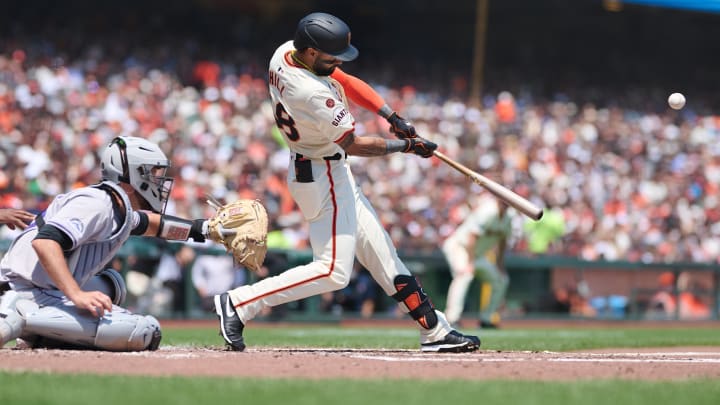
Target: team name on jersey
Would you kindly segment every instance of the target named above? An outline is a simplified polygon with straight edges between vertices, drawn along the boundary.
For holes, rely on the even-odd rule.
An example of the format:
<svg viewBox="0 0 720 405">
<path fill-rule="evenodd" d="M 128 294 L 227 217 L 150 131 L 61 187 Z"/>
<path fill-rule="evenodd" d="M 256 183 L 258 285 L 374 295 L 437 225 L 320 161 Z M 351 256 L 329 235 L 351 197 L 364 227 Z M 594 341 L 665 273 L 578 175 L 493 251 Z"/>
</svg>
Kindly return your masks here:
<svg viewBox="0 0 720 405">
<path fill-rule="evenodd" d="M 337 127 L 348 114 L 348 111 L 344 108 L 342 108 L 335 116 L 335 117 L 332 122 L 332 125 Z"/>
<path fill-rule="evenodd" d="M 285 90 L 285 86 L 280 84 L 280 76 L 275 72 L 271 70 L 269 72 L 269 84 L 273 86 L 279 91 L 281 96 Z"/>
</svg>

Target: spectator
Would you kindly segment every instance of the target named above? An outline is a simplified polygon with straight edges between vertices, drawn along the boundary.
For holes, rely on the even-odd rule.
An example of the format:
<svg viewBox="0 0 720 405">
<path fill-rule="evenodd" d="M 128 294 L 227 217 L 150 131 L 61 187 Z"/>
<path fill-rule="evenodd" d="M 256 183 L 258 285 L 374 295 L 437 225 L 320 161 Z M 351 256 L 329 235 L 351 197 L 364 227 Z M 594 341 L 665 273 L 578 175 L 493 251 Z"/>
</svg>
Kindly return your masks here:
<svg viewBox="0 0 720 405">
<path fill-rule="evenodd" d="M 658 290 L 651 298 L 648 305 L 647 316 L 654 319 L 660 318 L 663 319 L 708 319 L 711 314 L 710 307 L 702 300 L 698 294 L 702 289 L 689 272 L 682 272 L 676 279 L 674 274 L 668 271 L 661 274 L 658 278 Z"/>
<path fill-rule="evenodd" d="M 687 272 L 683 272 L 678 276 L 677 285 L 679 294 L 678 299 L 679 313 L 680 319 L 696 320 L 701 319 L 709 319 L 711 314 L 710 307 L 701 298 L 699 294 L 705 290 L 693 277 L 691 273 Z"/>
<path fill-rule="evenodd" d="M 525 312 L 530 313 L 542 313 L 546 314 L 550 313 L 561 314 L 565 314 L 582 317 L 595 317 L 597 313 L 595 309 L 591 306 L 587 298 L 578 289 L 576 285 L 567 285 L 555 288 L 552 292 L 542 295 L 533 303 L 527 303 L 523 304 Z"/>
<path fill-rule="evenodd" d="M 224 249 L 222 253 L 216 254 L 199 252 L 191 266 L 192 283 L 200 299 L 200 304 L 202 309 L 209 312 L 214 309 L 213 302 L 214 295 L 219 294 L 231 288 L 235 288 L 245 283 L 245 274 L 242 268 L 238 268 L 235 264 L 232 256 L 225 254 Z"/>
<path fill-rule="evenodd" d="M 150 310 L 150 313 L 159 315 L 180 314 L 186 312 L 186 299 L 185 284 L 188 280 L 185 274 L 189 273 L 190 267 L 195 259 L 196 251 L 187 244 L 173 243 L 168 243 L 162 253 L 155 273 L 151 279 L 150 284 L 155 287 L 149 292 L 153 295 L 150 298 L 153 305 Z"/>
<path fill-rule="evenodd" d="M 322 302 L 321 307 L 324 311 L 338 314 L 346 312 L 358 313 L 361 317 L 366 319 L 371 318 L 375 312 L 378 295 L 378 286 L 368 271 L 356 260 L 350 282 L 347 287 L 334 294 L 322 294 Z"/>
<path fill-rule="evenodd" d="M 538 254 L 546 254 L 550 249 L 552 243 L 562 237 L 565 232 L 565 226 L 562 212 L 556 209 L 546 209 L 542 218 L 538 221 L 527 219 L 524 228 L 527 233 L 528 245 L 528 249 L 531 253 Z"/>
<path fill-rule="evenodd" d="M 676 317 L 676 312 L 677 302 L 675 288 L 675 275 L 671 272 L 667 271 L 662 273 L 658 276 L 658 288 L 649 301 L 647 311 L 647 316 L 653 319 L 661 318 L 662 319 L 670 319 Z"/>
</svg>

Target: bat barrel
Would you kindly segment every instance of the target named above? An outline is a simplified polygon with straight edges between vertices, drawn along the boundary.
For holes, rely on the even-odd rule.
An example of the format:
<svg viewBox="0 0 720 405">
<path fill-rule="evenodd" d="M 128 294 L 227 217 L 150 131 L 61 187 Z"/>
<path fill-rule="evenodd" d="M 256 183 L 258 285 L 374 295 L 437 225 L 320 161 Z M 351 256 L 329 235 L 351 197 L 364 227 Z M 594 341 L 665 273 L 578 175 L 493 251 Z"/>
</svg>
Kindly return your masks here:
<svg viewBox="0 0 720 405">
<path fill-rule="evenodd" d="M 434 151 L 434 155 L 455 169 L 467 176 L 473 181 L 490 192 L 495 196 L 506 203 L 532 219 L 539 220 L 543 215 L 543 210 L 528 200 L 522 197 L 511 190 L 490 179 L 475 172 L 463 165 L 457 162 L 438 151 Z"/>
</svg>

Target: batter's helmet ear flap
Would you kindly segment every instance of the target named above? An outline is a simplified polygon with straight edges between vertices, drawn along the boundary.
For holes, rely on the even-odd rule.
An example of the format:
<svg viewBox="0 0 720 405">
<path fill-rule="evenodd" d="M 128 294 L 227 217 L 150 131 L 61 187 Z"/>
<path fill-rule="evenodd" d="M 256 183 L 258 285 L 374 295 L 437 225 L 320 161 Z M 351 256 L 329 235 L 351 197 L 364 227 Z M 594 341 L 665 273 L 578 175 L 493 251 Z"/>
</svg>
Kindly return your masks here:
<svg viewBox="0 0 720 405">
<path fill-rule="evenodd" d="M 332 15 L 320 12 L 316 12 L 308 15 L 299 21 L 295 34 L 293 43 L 295 48 L 299 50 L 307 48 L 315 48 L 336 58 L 342 61 L 351 61 L 358 57 L 359 52 L 351 43 L 351 31 L 347 24 L 340 19 Z"/>
</svg>

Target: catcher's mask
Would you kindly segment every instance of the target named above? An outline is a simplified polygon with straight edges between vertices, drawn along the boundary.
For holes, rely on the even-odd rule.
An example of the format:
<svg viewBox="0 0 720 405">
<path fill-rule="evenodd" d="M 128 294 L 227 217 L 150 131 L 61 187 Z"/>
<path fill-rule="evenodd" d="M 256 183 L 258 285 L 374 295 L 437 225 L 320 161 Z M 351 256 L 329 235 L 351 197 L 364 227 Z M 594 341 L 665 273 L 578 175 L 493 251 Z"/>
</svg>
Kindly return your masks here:
<svg viewBox="0 0 720 405">
<path fill-rule="evenodd" d="M 120 183 L 128 183 L 147 202 L 153 211 L 162 214 L 166 206 L 174 180 L 172 177 L 165 176 L 167 169 L 170 165 L 168 158 L 157 145 L 142 138 L 121 136 L 114 139 L 105 150 L 101 159 L 102 176 L 104 180 Z"/>
</svg>

